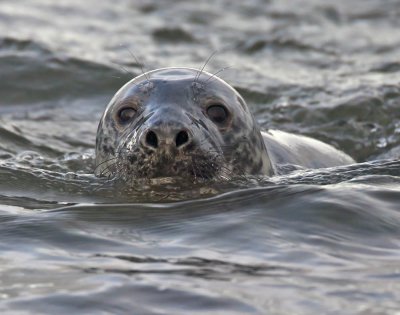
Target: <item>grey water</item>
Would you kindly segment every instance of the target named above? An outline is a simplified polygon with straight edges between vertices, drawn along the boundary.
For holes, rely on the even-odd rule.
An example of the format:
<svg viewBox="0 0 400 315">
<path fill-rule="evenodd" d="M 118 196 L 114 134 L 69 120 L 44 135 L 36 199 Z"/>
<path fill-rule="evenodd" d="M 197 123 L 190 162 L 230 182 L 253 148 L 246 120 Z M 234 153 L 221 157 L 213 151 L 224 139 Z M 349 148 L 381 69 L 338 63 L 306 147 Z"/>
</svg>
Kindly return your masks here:
<svg viewBox="0 0 400 315">
<path fill-rule="evenodd" d="M 386 314 L 399 315 L 400 309 L 400 0 L 337 0 L 166 1 L 146 0 L 85 1 L 17 0 L 0 2 L 0 314 L 7 314 Z M 218 75 L 235 87 L 243 95 L 263 129 L 274 128 L 315 137 L 345 151 L 358 161 L 355 165 L 312 171 L 299 171 L 283 176 L 203 187 L 187 187 L 186 191 L 148 191 L 139 187 L 122 187 L 94 177 L 94 145 L 98 121 L 106 105 L 118 88 L 142 70 L 130 51 L 144 64 L 146 70 L 172 66 L 200 68 L 214 51 L 218 51 L 206 67 L 211 74 L 229 66 Z"/>
</svg>

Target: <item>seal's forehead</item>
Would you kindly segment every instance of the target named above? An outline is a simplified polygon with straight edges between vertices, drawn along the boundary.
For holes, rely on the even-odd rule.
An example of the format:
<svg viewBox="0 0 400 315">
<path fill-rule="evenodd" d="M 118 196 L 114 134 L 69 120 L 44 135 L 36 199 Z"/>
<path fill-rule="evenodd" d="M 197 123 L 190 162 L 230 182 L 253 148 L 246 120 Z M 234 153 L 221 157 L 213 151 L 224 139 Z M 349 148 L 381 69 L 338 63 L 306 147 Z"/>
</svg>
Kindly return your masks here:
<svg viewBox="0 0 400 315">
<path fill-rule="evenodd" d="M 159 69 L 148 73 L 151 79 L 160 80 L 177 81 L 188 80 L 188 79 L 192 80 L 197 76 L 199 71 L 194 69 L 186 68 L 168 68 L 164 69 Z"/>
<path fill-rule="evenodd" d="M 170 94 L 172 90 L 179 94 L 189 87 L 200 90 L 204 93 L 216 95 L 226 95 L 227 99 L 232 94 L 236 95 L 239 93 L 226 82 L 220 78 L 203 70 L 180 67 L 172 68 L 162 68 L 147 72 L 133 79 L 124 85 L 116 94 L 115 99 L 130 97 L 139 92 L 140 94 L 152 96 L 159 96 L 163 93 Z"/>
</svg>

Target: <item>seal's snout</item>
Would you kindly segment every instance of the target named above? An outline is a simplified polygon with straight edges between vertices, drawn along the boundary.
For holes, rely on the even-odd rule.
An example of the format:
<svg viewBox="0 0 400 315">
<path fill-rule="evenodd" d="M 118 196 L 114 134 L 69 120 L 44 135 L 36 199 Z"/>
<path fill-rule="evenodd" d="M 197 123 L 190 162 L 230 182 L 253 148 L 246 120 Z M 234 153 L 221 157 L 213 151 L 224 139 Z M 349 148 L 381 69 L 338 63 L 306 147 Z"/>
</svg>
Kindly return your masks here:
<svg viewBox="0 0 400 315">
<path fill-rule="evenodd" d="M 142 134 L 141 144 L 147 148 L 153 150 L 158 150 L 179 149 L 187 148 L 192 142 L 192 138 L 190 132 L 185 129 L 179 128 L 150 128 Z"/>
</svg>

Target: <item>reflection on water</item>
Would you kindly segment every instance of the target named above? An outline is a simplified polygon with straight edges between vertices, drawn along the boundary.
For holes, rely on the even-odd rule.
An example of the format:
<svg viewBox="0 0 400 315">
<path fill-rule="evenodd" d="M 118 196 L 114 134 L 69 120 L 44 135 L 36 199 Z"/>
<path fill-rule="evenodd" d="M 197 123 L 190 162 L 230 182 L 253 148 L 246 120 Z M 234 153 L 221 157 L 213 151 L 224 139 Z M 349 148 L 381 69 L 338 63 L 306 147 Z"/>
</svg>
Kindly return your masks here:
<svg viewBox="0 0 400 315">
<path fill-rule="evenodd" d="M 32 314 L 95 313 L 124 314 L 395 314 L 399 309 L 400 291 L 399 279 L 400 183 L 399 174 L 400 122 L 399 9 L 398 1 L 338 1 L 333 3 L 317 0 L 232 2 L 223 0 L 212 2 L 152 1 L 80 2 L 56 3 L 47 0 L 0 3 L 0 233 L 0 309 L 1 313 Z M 142 70 L 126 48 L 134 51 L 149 69 L 170 66 L 200 67 L 214 50 L 220 50 L 206 68 L 213 73 L 227 66 L 233 67 L 220 74 L 244 96 L 261 125 L 313 136 L 341 148 L 361 162 L 354 165 L 314 171 L 301 171 L 273 178 L 251 178 L 179 189 L 170 186 L 128 187 L 124 184 L 95 178 L 93 157 L 97 123 L 106 104 L 118 88 Z"/>
</svg>

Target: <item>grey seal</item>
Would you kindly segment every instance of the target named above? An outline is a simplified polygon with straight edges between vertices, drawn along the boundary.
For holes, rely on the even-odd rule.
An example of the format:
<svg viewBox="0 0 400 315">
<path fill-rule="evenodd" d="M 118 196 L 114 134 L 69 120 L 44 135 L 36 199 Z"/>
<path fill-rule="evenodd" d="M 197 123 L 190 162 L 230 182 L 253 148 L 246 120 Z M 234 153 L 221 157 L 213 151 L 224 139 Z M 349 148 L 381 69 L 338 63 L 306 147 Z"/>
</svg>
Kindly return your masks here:
<svg viewBox="0 0 400 315">
<path fill-rule="evenodd" d="M 249 175 L 258 175 L 271 176 L 281 174 L 282 165 L 290 165 L 303 168 L 322 168 L 355 163 L 351 157 L 327 144 L 308 137 L 277 130 L 262 131 L 254 118 L 242 96 L 230 85 L 218 77 L 207 72 L 189 68 L 164 68 L 147 72 L 126 83 L 114 96 L 106 108 L 98 126 L 96 142 L 96 176 L 104 176 L 121 178 L 125 180 L 142 180 L 168 177 L 192 181 L 228 179 L 236 176 Z"/>
</svg>

